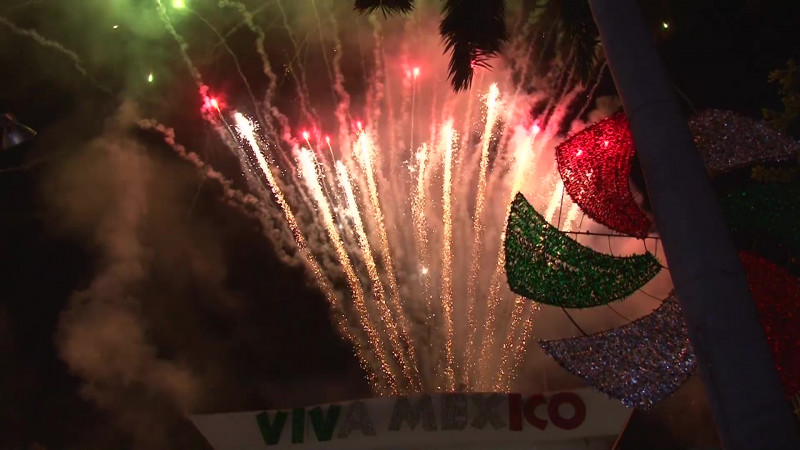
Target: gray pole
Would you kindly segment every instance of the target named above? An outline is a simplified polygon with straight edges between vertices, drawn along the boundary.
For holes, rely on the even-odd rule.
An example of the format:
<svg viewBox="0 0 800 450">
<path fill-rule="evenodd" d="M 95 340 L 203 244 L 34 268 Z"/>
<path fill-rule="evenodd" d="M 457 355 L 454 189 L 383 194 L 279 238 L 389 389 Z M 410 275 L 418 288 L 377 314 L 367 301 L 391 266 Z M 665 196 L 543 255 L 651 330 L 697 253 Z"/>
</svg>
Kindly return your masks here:
<svg viewBox="0 0 800 450">
<path fill-rule="evenodd" d="M 656 225 L 661 236 L 671 274 L 683 311 L 723 447 L 728 450 L 800 450 L 800 435 L 766 341 L 748 285 L 719 205 L 651 37 L 642 17 L 636 0 L 589 0 L 614 80 L 629 120 L 654 213 Z"/>
</svg>

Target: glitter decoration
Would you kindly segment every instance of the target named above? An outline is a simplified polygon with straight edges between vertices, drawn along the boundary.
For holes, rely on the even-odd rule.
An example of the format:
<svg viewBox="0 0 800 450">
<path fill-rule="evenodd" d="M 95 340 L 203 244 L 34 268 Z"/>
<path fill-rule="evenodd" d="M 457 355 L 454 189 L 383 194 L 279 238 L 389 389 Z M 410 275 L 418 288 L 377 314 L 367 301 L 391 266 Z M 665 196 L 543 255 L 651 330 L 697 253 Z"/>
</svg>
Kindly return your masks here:
<svg viewBox="0 0 800 450">
<path fill-rule="evenodd" d="M 559 172 L 563 181 L 565 190 L 586 215 L 598 222 L 616 231 L 640 238 L 646 237 L 652 225 L 651 219 L 647 217 L 637 204 L 630 189 L 629 179 L 635 150 L 627 119 L 623 113 L 617 113 L 575 134 L 556 147 L 556 156 Z"/>
<path fill-rule="evenodd" d="M 426 431 L 437 431 L 436 419 L 431 396 L 426 394 L 421 396 L 415 406 L 412 404 L 412 400 L 406 397 L 401 397 L 397 399 L 390 419 L 388 430 L 393 431 L 399 431 L 405 422 L 411 430 L 415 429 L 418 423 L 422 420 L 422 429 Z"/>
<path fill-rule="evenodd" d="M 784 244 L 800 251 L 800 184 L 794 183 L 762 183 L 752 182 L 740 189 L 722 194 L 719 200 L 732 233 L 749 237 L 759 240 L 759 237 Z"/>
<path fill-rule="evenodd" d="M 800 325 L 800 279 L 794 277 L 781 267 L 751 252 L 740 252 L 740 258 L 746 273 L 750 287 L 766 337 L 772 349 L 774 358 L 788 396 L 800 393 Z"/>
<path fill-rule="evenodd" d="M 626 298 L 653 278 L 662 269 L 658 261 L 651 253 L 621 257 L 617 257 L 597 252 L 578 243 L 548 223 L 526 200 L 522 194 L 517 194 L 511 206 L 505 238 L 505 266 L 509 285 L 512 291 L 534 301 L 560 307 L 579 308 L 598 306 Z"/>
<path fill-rule="evenodd" d="M 690 119 L 689 127 L 710 176 L 714 176 L 757 163 L 790 161 L 800 156 L 800 143 L 770 128 L 761 122 L 741 116 L 729 111 L 708 110 Z"/>
<path fill-rule="evenodd" d="M 682 313 L 676 297 L 672 294 L 652 313 L 621 327 L 585 336 L 540 342 L 546 353 L 569 372 L 581 378 L 588 384 L 613 398 L 620 400 L 626 406 L 647 409 L 669 396 L 682 385 L 695 370 L 696 359 L 690 345 Z"/>
</svg>

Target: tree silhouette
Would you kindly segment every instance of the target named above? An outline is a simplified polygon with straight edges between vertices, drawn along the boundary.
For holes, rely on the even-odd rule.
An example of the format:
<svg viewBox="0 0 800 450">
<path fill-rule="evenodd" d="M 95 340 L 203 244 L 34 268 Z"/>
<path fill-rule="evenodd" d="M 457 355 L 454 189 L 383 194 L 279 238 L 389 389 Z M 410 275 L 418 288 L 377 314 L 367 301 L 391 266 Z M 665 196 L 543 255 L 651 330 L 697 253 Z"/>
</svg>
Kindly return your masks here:
<svg viewBox="0 0 800 450">
<path fill-rule="evenodd" d="M 573 64 L 575 68 L 574 78 L 585 82 L 589 79 L 598 59 L 598 34 L 587 0 L 547 0 L 543 1 L 527 0 L 523 4 L 524 25 L 520 31 L 525 33 L 532 47 L 542 49 L 537 55 L 532 55 L 532 61 L 544 71 L 548 70 L 548 63 L 558 57 Z M 505 17 L 507 3 L 503 0 L 446 0 L 443 5 L 440 29 L 446 52 L 450 53 L 449 76 L 453 89 L 458 91 L 470 88 L 475 68 L 491 68 L 489 60 L 500 53 L 508 35 Z M 412 12 L 414 5 L 413 0 L 355 0 L 355 10 L 364 13 L 382 12 L 385 16 Z"/>
</svg>

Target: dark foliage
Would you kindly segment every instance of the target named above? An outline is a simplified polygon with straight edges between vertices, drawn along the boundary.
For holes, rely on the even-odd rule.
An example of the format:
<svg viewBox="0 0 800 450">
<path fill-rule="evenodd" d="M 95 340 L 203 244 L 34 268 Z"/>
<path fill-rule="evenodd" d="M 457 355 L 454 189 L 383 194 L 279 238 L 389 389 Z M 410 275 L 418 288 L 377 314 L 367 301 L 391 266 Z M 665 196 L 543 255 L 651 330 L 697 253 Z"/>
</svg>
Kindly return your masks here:
<svg viewBox="0 0 800 450">
<path fill-rule="evenodd" d="M 599 35 L 587 0 L 551 0 L 536 3 L 530 8 L 528 34 L 531 39 L 531 45 L 539 50 L 533 53 L 531 62 L 538 70 L 540 74 L 549 72 L 554 61 L 560 60 L 565 64 L 575 67 L 575 79 L 587 84 L 599 59 Z"/>
<path fill-rule="evenodd" d="M 488 60 L 499 53 L 502 45 L 507 38 L 507 31 L 505 21 L 505 1 L 499 0 L 446 0 L 443 10 L 443 17 L 440 27 L 440 33 L 445 45 L 446 52 L 450 52 L 449 77 L 454 90 L 459 91 L 470 87 L 474 73 L 476 67 L 490 68 Z"/>
<path fill-rule="evenodd" d="M 561 0 L 561 18 L 563 30 L 563 44 L 572 51 L 577 75 L 585 84 L 589 79 L 598 56 L 597 50 L 599 41 L 599 34 L 587 0 Z"/>
<path fill-rule="evenodd" d="M 379 10 L 386 16 L 396 13 L 404 14 L 412 11 L 414 6 L 413 0 L 355 0 L 354 9 L 359 12 L 364 13 L 372 13 Z"/>
</svg>

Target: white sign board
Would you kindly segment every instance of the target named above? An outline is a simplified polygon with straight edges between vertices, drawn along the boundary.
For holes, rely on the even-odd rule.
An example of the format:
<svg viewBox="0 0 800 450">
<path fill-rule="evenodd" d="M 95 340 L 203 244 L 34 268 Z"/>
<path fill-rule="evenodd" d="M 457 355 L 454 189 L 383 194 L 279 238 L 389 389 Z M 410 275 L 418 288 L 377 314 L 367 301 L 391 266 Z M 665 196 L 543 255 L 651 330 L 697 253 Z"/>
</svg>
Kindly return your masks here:
<svg viewBox="0 0 800 450">
<path fill-rule="evenodd" d="M 285 410 L 243 412 L 192 416 L 191 419 L 215 450 L 300 449 L 405 449 L 438 447 L 469 448 L 476 446 L 487 448 L 555 448 L 546 443 L 571 441 L 577 444 L 566 448 L 588 448 L 584 439 L 619 435 L 632 411 L 616 401 L 610 400 L 597 391 L 583 389 L 545 394 L 530 395 L 491 393 L 450 393 L 352 401 Z"/>
</svg>

